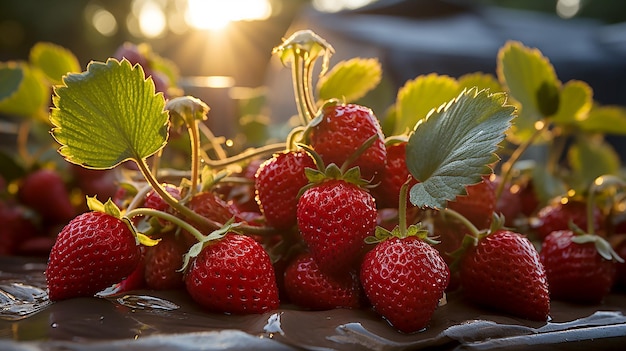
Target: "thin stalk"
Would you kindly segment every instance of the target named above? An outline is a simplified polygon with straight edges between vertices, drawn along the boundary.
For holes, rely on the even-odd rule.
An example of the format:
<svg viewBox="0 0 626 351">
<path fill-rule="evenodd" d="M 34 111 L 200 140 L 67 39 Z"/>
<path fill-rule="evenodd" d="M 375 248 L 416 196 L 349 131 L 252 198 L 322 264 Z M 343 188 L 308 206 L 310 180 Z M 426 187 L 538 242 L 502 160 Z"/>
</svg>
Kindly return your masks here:
<svg viewBox="0 0 626 351">
<path fill-rule="evenodd" d="M 24 160 L 27 165 L 33 164 L 33 160 L 28 150 L 28 135 L 29 137 L 32 121 L 25 121 L 19 125 L 17 135 L 17 147 L 19 156 Z"/>
<path fill-rule="evenodd" d="M 502 178 L 496 190 L 496 199 L 499 199 L 503 191 L 505 185 L 510 179 L 512 175 L 512 169 L 514 165 L 520 158 L 527 149 L 528 149 L 547 127 L 548 123 L 544 123 L 542 127 L 534 130 L 536 131 L 523 143 L 517 147 L 510 157 L 502 166 Z"/>
<path fill-rule="evenodd" d="M 470 232 L 470 233 L 474 238 L 478 238 L 480 234 L 480 232 L 475 225 L 471 222 L 464 216 L 459 213 L 458 212 L 448 208 L 442 210 L 442 214 L 448 216 L 448 215 L 456 219 L 462 223 Z"/>
<path fill-rule="evenodd" d="M 225 151 L 217 140 L 217 138 L 206 124 L 202 123 L 197 124 L 201 133 L 202 132 L 207 138 L 212 148 L 215 152 L 218 158 L 219 159 L 223 159 L 227 158 L 227 155 Z"/>
<path fill-rule="evenodd" d="M 148 208 L 136 208 L 126 213 L 126 217 L 131 218 L 137 216 L 148 216 L 160 218 L 171 222 L 177 225 L 191 234 L 199 241 L 202 241 L 205 237 L 199 230 L 180 218 L 162 211 L 157 210 Z"/>
<path fill-rule="evenodd" d="M 195 120 L 188 125 L 188 129 L 190 137 L 191 159 L 191 181 L 190 196 L 192 197 L 196 194 L 198 190 L 197 186 L 199 182 L 199 167 L 200 159 L 199 157 L 200 145 L 199 126 L 198 128 L 199 121 Z"/>
<path fill-rule="evenodd" d="M 302 125 L 305 127 L 312 118 L 309 108 L 304 89 L 304 78 L 306 70 L 305 65 L 297 51 L 294 55 L 292 66 L 292 78 L 294 93 L 295 100 L 298 112 Z"/>
<path fill-rule="evenodd" d="M 316 100 L 313 94 L 313 71 L 315 60 L 310 58 L 305 59 L 304 65 L 303 80 L 302 82 L 303 94 L 305 101 L 305 103 L 309 113 L 309 119 L 315 118 L 313 117 L 317 115 L 317 107 Z"/>
<path fill-rule="evenodd" d="M 206 228 L 208 230 L 214 230 L 220 228 L 220 225 L 197 213 L 183 205 L 164 189 L 152 173 L 143 159 L 139 160 L 135 160 L 142 174 L 148 183 L 150 184 L 157 194 L 173 208 L 181 214 L 191 220 L 202 228 Z"/>
<path fill-rule="evenodd" d="M 237 163 L 245 160 L 251 158 L 262 155 L 272 154 L 276 152 L 282 152 L 285 148 L 285 143 L 273 143 L 275 144 L 270 144 L 257 148 L 252 149 L 231 157 L 225 159 L 219 160 L 204 160 L 208 166 L 216 169 L 223 168 L 229 165 Z"/>
<path fill-rule="evenodd" d="M 401 187 L 399 197 L 398 218 L 398 222 L 399 220 L 398 226 L 400 233 L 400 237 L 404 239 L 407 235 L 407 221 L 406 219 L 407 203 L 408 185 L 410 181 L 410 177 Z"/>
</svg>

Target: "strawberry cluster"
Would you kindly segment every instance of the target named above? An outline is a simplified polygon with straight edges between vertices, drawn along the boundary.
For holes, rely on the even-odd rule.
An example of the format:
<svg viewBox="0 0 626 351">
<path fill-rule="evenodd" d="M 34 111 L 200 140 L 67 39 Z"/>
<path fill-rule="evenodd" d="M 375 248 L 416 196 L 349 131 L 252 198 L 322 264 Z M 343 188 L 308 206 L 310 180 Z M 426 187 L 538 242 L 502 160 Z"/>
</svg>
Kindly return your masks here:
<svg viewBox="0 0 626 351">
<path fill-rule="evenodd" d="M 121 179 L 116 196 L 104 203 L 90 197 L 88 212 L 77 215 L 61 230 L 52 249 L 46 274 L 50 299 L 57 300 L 79 296 L 91 296 L 115 284 L 115 293 L 136 289 L 184 289 L 205 310 L 221 313 L 261 313 L 277 309 L 281 303 L 290 303 L 302 309 L 372 308 L 400 332 L 410 333 L 425 329 L 450 292 L 484 307 L 524 319 L 546 321 L 549 317 L 551 299 L 599 303 L 614 286 L 621 259 L 604 237 L 617 238 L 624 225 L 616 213 L 603 211 L 592 198 L 603 189 L 600 185 L 590 190 L 585 203 L 571 197 L 543 208 L 527 179 L 496 176 L 489 165 L 485 165 L 490 172 L 477 172 L 477 183 L 464 185 L 464 191 L 441 208 L 415 205 L 408 190 L 424 181 L 416 177 L 406 162 L 409 142 L 406 134 L 385 136 L 377 117 L 368 107 L 336 100 L 316 101 L 311 94 L 311 70 L 317 57 L 334 52 L 330 45 L 310 31 L 298 31 L 274 51 L 294 69 L 294 89 L 301 125 L 294 128 L 286 142 L 216 161 L 199 159 L 198 125 L 206 116 L 209 107 L 193 97 L 170 98 L 166 106 L 175 126 L 185 125 L 190 132 L 192 168 L 178 183 L 155 177 L 144 163 L 137 162 L 144 180 L 131 176 Z M 617 251 L 626 252 L 626 240 L 613 241 Z M 613 180 L 612 186 L 623 186 L 619 180 Z"/>
</svg>

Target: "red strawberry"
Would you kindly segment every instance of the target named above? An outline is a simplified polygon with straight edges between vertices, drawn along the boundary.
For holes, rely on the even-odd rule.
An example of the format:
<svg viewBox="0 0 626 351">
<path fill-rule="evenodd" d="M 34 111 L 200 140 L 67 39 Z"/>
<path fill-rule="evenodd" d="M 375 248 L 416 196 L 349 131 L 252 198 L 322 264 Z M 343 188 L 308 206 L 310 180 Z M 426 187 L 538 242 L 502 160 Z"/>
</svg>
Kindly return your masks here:
<svg viewBox="0 0 626 351">
<path fill-rule="evenodd" d="M 417 236 L 409 236 L 404 238 L 393 237 L 379 243 L 374 248 L 366 254 L 360 270 L 360 278 L 366 295 L 376 311 L 386 318 L 394 327 L 403 332 L 408 333 L 419 331 L 427 326 L 449 282 L 450 274 L 448 266 L 436 250 Z"/>
<path fill-rule="evenodd" d="M 468 248 L 460 262 L 460 276 L 462 288 L 465 296 L 475 303 L 520 317 L 532 320 L 545 321 L 549 315 L 550 303 L 547 280 L 545 272 L 535 248 L 527 238 L 517 233 L 504 230 L 499 230 L 481 238 L 476 245 Z"/>
<path fill-rule="evenodd" d="M 75 216 L 76 212 L 70 200 L 69 193 L 65 184 L 59 173 L 50 169 L 39 169 L 27 175 L 23 182 L 19 187 L 18 198 L 21 203 L 33 209 L 42 216 L 45 221 L 49 223 L 66 223 Z"/>
<path fill-rule="evenodd" d="M 511 227 L 515 226 L 518 218 L 523 216 L 522 210 L 521 197 L 519 193 L 520 189 L 519 185 L 507 183 L 503 187 L 500 197 L 497 200 L 495 212 L 499 213 L 505 217 L 505 225 Z M 497 188 L 502 180 L 499 176 L 494 181 L 494 187 Z"/>
<path fill-rule="evenodd" d="M 448 203 L 449 208 L 460 213 L 480 229 L 484 229 L 489 228 L 496 206 L 496 196 L 494 183 L 487 177 L 483 177 L 483 181 L 466 187 L 467 196 L 458 196 L 455 200 Z"/>
<path fill-rule="evenodd" d="M 233 233 L 228 233 L 223 238 L 209 242 L 192 262 L 184 276 L 187 291 L 196 302 L 211 311 L 218 312 L 241 314 L 266 312 L 277 308 L 279 304 L 278 291 L 273 267 L 269 257 L 260 244 L 250 237 Z"/>
<path fill-rule="evenodd" d="M 48 265 L 46 271 L 49 298 L 53 301 L 82 296 L 92 296 L 96 293 L 120 281 L 133 272 L 140 259 L 140 250 L 134 233 L 126 222 L 109 214 L 94 211 L 81 214 L 70 221 L 60 232 L 50 254 Z"/>
<path fill-rule="evenodd" d="M 536 218 L 537 220 L 533 227 L 541 239 L 548 236 L 551 232 L 570 229 L 569 224 L 571 220 L 579 228 L 586 230 L 588 225 L 587 210 L 587 205 L 585 201 L 564 198 L 560 201 L 556 201 L 541 208 L 538 212 Z M 594 206 L 593 219 L 594 217 L 594 231 L 599 230 L 603 221 L 603 216 L 600 210 Z"/>
<path fill-rule="evenodd" d="M 356 308 L 360 307 L 360 286 L 357 275 L 353 272 L 346 272 L 343 276 L 335 275 L 331 276 L 324 273 L 319 269 L 318 265 L 310 254 L 306 253 L 295 258 L 287 267 L 284 274 L 284 281 L 285 291 L 287 296 L 291 302 L 298 306 L 314 310 L 326 310 L 336 308 Z"/>
<path fill-rule="evenodd" d="M 343 180 L 329 179 L 306 190 L 299 199 L 297 207 L 297 221 L 300 232 L 321 270 L 329 274 L 351 270 L 357 262 L 360 253 L 365 244 L 364 239 L 374 233 L 376 225 L 377 215 L 374 199 L 368 192 L 356 185 Z"/>
<path fill-rule="evenodd" d="M 315 151 L 319 154 L 327 165 L 333 163 L 340 166 L 364 144 L 371 137 L 377 134 L 378 138 L 348 167 L 359 166 L 363 178 L 367 180 L 377 179 L 384 171 L 386 160 L 386 149 L 384 143 L 384 137 L 378 119 L 369 108 L 353 104 L 338 104 L 328 103 L 323 109 L 319 122 L 311 128 L 309 136 L 310 144 Z"/>
<path fill-rule="evenodd" d="M 236 208 L 224 200 L 216 193 L 212 191 L 204 191 L 196 194 L 192 197 L 188 204 L 191 209 L 199 214 L 216 222 L 221 223 L 225 223 L 232 218 L 235 217 L 235 221 L 241 221 L 241 219 L 238 215 Z"/>
<path fill-rule="evenodd" d="M 232 202 L 239 212 L 253 212 L 260 213 L 261 211 L 256 200 L 255 188 L 254 184 L 255 180 L 255 176 L 261 164 L 267 160 L 263 159 L 253 159 L 247 164 L 241 172 L 232 174 L 235 177 L 239 177 L 250 182 L 247 183 L 218 182 L 213 189 L 226 200 Z"/>
<path fill-rule="evenodd" d="M 164 212 L 173 213 L 169 204 L 156 192 L 156 191 L 152 190 L 147 193 L 144 203 L 144 206 L 148 208 L 159 210 Z M 181 196 L 180 189 L 174 185 L 168 184 L 162 184 L 163 188 L 175 199 L 180 200 Z"/>
<path fill-rule="evenodd" d="M 276 154 L 261 165 L 258 170 L 255 177 L 256 198 L 259 205 L 268 225 L 276 228 L 283 229 L 291 228 L 296 225 L 296 209 L 298 200 L 297 196 L 301 188 L 308 184 L 308 180 L 303 169 L 308 168 L 315 168 L 315 164 L 312 158 L 304 151 L 290 151 L 284 153 Z"/>
<path fill-rule="evenodd" d="M 600 303 L 611 289 L 615 281 L 616 265 L 609 250 L 606 258 L 599 253 L 596 242 L 604 242 L 598 246 L 610 249 L 609 244 L 598 236 L 587 234 L 579 234 L 569 230 L 551 232 L 544 240 L 540 254 L 541 260 L 545 268 L 550 290 L 550 295 L 554 299 L 586 303 Z M 580 241 L 575 242 L 582 239 L 589 239 Z"/>
<path fill-rule="evenodd" d="M 39 231 L 33 220 L 32 215 L 29 215 L 29 211 L 22 206 L 11 203 L 10 204 L 0 201 L 0 255 L 13 255 L 24 252 L 20 249 L 23 244 L 33 238 L 38 236 Z"/>
<path fill-rule="evenodd" d="M 380 184 L 371 190 L 376 199 L 378 208 L 397 208 L 399 204 L 400 188 L 407 180 L 410 174 L 406 165 L 406 148 L 407 142 L 401 142 L 386 145 L 386 151 L 387 157 L 386 166 L 382 177 L 380 177 Z M 418 182 L 413 177 L 408 189 Z M 407 202 L 411 207 L 411 204 Z"/>
<path fill-rule="evenodd" d="M 146 195 L 144 202 L 144 207 L 157 210 L 168 213 L 173 214 L 177 214 L 166 201 L 155 191 L 151 189 Z M 174 185 L 168 184 L 162 184 L 162 185 L 166 192 L 170 194 L 174 199 L 180 200 L 181 196 L 180 189 Z M 160 225 L 164 227 L 168 225 L 168 221 L 167 221 L 159 217 L 158 221 Z"/>
<path fill-rule="evenodd" d="M 145 261 L 144 278 L 147 286 L 152 289 L 159 290 L 176 289 L 184 286 L 183 278 L 183 274 L 180 270 L 183 265 L 183 257 L 189 248 L 189 246 L 182 238 L 178 238 L 174 233 L 169 232 L 164 234 L 157 245 L 145 248 Z"/>
</svg>

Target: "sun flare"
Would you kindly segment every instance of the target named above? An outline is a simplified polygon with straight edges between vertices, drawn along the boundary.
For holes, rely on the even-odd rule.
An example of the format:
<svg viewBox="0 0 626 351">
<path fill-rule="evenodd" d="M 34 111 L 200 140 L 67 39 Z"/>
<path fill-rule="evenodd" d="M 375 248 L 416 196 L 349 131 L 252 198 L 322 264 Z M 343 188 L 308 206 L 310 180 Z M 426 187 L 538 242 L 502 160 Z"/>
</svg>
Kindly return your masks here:
<svg viewBox="0 0 626 351">
<path fill-rule="evenodd" d="M 225 28 L 229 23 L 239 21 L 262 20 L 269 18 L 272 12 L 272 9 L 269 0 L 232 0 L 228 1 L 216 0 L 188 0 L 186 19 L 189 25 L 195 28 L 213 30 Z"/>
</svg>

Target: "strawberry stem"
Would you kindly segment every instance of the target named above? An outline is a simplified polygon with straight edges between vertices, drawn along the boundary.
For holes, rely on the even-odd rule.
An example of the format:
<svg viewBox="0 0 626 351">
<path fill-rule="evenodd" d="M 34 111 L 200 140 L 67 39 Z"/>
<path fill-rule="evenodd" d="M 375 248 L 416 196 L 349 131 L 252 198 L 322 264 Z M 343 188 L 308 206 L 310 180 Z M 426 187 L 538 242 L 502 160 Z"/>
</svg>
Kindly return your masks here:
<svg viewBox="0 0 626 351">
<path fill-rule="evenodd" d="M 190 196 L 192 197 L 196 194 L 198 190 L 199 176 L 199 164 L 200 160 L 199 156 L 200 148 L 201 148 L 200 143 L 199 131 L 198 127 L 199 121 L 195 120 L 193 122 L 188 124 L 188 129 L 190 137 L 191 159 L 191 177 Z"/>
<path fill-rule="evenodd" d="M 285 39 L 281 45 L 274 48 L 272 53 L 279 55 L 283 65 L 291 60 L 292 80 L 295 98 L 298 111 L 303 126 L 307 125 L 314 117 L 317 114 L 316 101 L 313 95 L 312 75 L 315 62 L 319 57 L 323 55 L 323 61 L 321 75 L 323 75 L 327 69 L 330 56 L 335 52 L 330 44 L 310 30 L 303 30 L 293 33 L 289 38 Z"/>
<path fill-rule="evenodd" d="M 587 201 L 586 205 L 587 227 L 587 234 L 594 234 L 595 230 L 594 211 L 595 195 L 602 190 L 610 186 L 618 187 L 626 189 L 626 182 L 622 179 L 616 176 L 612 175 L 603 175 L 596 178 L 592 183 L 589 188 Z"/>
<path fill-rule="evenodd" d="M 410 175 L 400 188 L 399 198 L 398 215 L 398 226 L 400 233 L 401 237 L 407 237 L 407 223 L 406 216 L 407 206 L 408 186 L 412 178 Z"/>
<path fill-rule="evenodd" d="M 191 220 L 202 228 L 211 229 L 215 229 L 220 227 L 216 222 L 212 221 L 207 218 L 200 215 L 183 205 L 164 189 L 149 169 L 144 159 L 139 160 L 134 160 L 137 164 L 142 174 L 148 183 L 150 184 L 157 194 L 173 208 L 180 213 Z"/>
<path fill-rule="evenodd" d="M 450 216 L 456 219 L 457 220 L 469 230 L 471 235 L 475 238 L 479 237 L 481 232 L 477 228 L 475 225 L 464 216 L 458 212 L 448 208 L 446 208 L 441 211 L 442 215 L 446 216 Z"/>
<path fill-rule="evenodd" d="M 205 236 L 196 228 L 187 222 L 178 217 L 165 212 L 153 209 L 147 208 L 136 208 L 131 210 L 126 213 L 126 217 L 131 218 L 137 216 L 148 216 L 160 218 L 171 222 L 177 225 L 191 234 L 199 241 L 203 240 Z"/>
<path fill-rule="evenodd" d="M 513 167 L 523 154 L 534 142 L 548 126 L 548 123 L 543 122 L 540 127 L 541 128 L 536 128 L 533 134 L 524 142 L 517 147 L 506 162 L 504 162 L 501 168 L 502 173 L 502 178 L 497 187 L 496 192 L 496 199 L 499 200 L 506 184 L 508 183 L 512 175 L 512 171 Z"/>
</svg>

